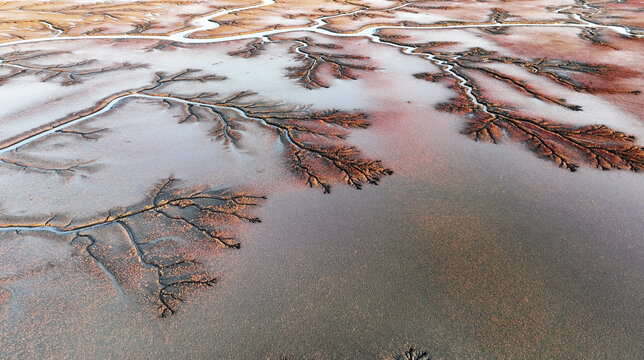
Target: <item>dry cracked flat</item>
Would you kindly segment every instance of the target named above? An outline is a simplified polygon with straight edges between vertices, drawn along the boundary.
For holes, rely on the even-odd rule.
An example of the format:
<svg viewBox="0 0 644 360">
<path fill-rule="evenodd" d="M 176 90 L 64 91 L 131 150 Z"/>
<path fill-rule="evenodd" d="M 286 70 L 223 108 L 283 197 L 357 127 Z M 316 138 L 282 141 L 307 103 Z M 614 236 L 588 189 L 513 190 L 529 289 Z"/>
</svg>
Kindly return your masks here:
<svg viewBox="0 0 644 360">
<path fill-rule="evenodd" d="M 644 25 L 641 1 L 343 1 L 64 1 L 0 1 L 0 330 L 1 359 L 81 358 L 364 359 L 641 359 L 644 355 L 644 285 L 644 147 Z"/>
</svg>

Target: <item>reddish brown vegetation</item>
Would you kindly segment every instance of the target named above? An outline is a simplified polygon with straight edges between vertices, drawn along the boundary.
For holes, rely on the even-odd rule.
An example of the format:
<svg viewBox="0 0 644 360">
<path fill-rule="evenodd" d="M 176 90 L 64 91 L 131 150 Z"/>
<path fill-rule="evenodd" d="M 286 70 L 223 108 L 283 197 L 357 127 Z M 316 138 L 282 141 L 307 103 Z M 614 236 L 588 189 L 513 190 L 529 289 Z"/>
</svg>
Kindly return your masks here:
<svg viewBox="0 0 644 360">
<path fill-rule="evenodd" d="M 523 115 L 518 111 L 510 111 L 504 106 L 489 100 L 468 71 L 475 71 L 501 81 L 541 101 L 553 103 L 571 110 L 580 111 L 581 107 L 544 93 L 521 80 L 485 66 L 490 63 L 503 63 L 519 66 L 535 74 L 547 77 L 561 85 L 568 87 L 580 92 L 621 92 L 639 95 L 639 91 L 623 91 L 595 88 L 575 80 L 569 73 L 581 73 L 595 75 L 601 75 L 612 70 L 606 66 L 587 64 L 581 62 L 543 58 L 532 60 L 500 56 L 479 48 L 460 53 L 435 52 L 430 53 L 444 63 L 450 65 L 450 69 L 438 74 L 416 73 L 417 78 L 433 81 L 448 80 L 451 88 L 457 91 L 457 96 L 448 103 L 437 105 L 438 110 L 472 115 L 462 132 L 475 140 L 499 142 L 505 137 L 517 142 L 522 142 L 540 157 L 551 160 L 561 167 L 574 171 L 578 168 L 578 161 L 603 170 L 618 169 L 637 171 L 644 169 L 644 148 L 635 144 L 635 138 L 602 125 L 575 126 L 563 124 L 550 120 Z"/>
</svg>

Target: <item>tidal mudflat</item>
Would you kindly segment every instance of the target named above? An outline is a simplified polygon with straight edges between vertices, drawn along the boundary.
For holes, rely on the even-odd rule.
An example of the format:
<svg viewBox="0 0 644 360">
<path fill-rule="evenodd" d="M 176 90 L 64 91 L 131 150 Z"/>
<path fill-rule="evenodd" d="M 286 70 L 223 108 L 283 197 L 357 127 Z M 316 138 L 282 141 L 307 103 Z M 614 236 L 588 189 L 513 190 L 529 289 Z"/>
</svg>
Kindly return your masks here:
<svg viewBox="0 0 644 360">
<path fill-rule="evenodd" d="M 639 359 L 644 356 L 644 176 L 644 67 L 644 9 L 639 1 L 348 1 L 231 0 L 225 1 L 4 1 L 0 7 L 0 359 L 73 358 L 374 359 L 566 358 Z"/>
</svg>

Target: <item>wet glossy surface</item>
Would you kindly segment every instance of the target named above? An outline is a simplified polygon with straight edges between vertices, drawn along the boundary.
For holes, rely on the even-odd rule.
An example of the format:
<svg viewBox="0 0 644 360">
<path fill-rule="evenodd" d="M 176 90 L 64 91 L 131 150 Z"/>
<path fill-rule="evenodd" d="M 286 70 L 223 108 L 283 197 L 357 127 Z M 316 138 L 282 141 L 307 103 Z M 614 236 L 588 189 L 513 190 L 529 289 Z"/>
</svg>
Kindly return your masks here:
<svg viewBox="0 0 644 360">
<path fill-rule="evenodd" d="M 644 237 L 644 170 L 641 24 L 635 14 L 642 9 L 638 2 L 357 2 L 267 2 L 191 3 L 157 1 L 141 3 L 8 2 L 0 6 L 1 17 L 12 20 L 0 41 L 0 318 L 2 358 L 166 358 L 377 358 L 642 358 Z"/>
</svg>

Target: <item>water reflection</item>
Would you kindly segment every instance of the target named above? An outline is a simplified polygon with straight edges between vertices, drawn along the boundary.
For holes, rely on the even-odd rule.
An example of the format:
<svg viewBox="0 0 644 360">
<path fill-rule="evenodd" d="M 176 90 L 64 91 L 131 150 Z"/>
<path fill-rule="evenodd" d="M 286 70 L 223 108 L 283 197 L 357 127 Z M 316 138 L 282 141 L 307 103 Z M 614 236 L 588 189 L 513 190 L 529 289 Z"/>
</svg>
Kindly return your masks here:
<svg viewBox="0 0 644 360">
<path fill-rule="evenodd" d="M 568 148 L 573 141 L 596 156 L 593 166 L 640 169 L 642 150 L 630 136 L 601 127 L 575 127 L 509 115 L 494 102 L 496 81 L 504 83 L 509 105 L 547 102 L 563 114 L 577 109 L 554 95 L 556 87 L 572 85 L 566 72 L 593 73 L 599 68 L 591 63 L 528 60 L 481 49 L 433 50 L 478 39 L 470 30 L 451 30 L 455 44 L 403 41 L 408 34 L 384 32 L 357 39 L 316 36 L 314 40 L 297 34 L 263 37 L 261 41 L 190 45 L 131 38 L 126 41 L 84 40 L 24 44 L 23 53 L 3 48 L 7 88 L 44 81 L 41 102 L 52 106 L 31 107 L 33 99 L 3 109 L 3 161 L 1 205 L 0 327 L 6 352 L 19 357 L 36 357 L 41 354 L 103 356 L 255 358 L 280 356 L 322 358 L 384 358 L 397 355 L 421 357 L 425 349 L 433 357 L 636 357 L 641 351 L 642 245 L 642 182 L 640 174 L 583 169 L 571 175 L 511 145 L 476 144 L 458 133 L 467 120 L 477 138 L 506 136 L 528 143 L 540 156 L 554 156 L 556 165 L 570 164 Z M 524 81 L 512 67 L 536 67 L 536 78 L 555 76 L 556 85 Z M 465 99 L 462 114 L 441 112 L 455 95 Z M 533 141 L 558 145 L 548 154 Z M 522 129 L 526 124 L 540 125 L 546 133 Z M 477 117 L 478 110 L 496 115 L 494 119 Z M 484 36 L 501 36 L 507 31 L 492 31 Z M 192 291 L 212 286 L 214 291 Z"/>
</svg>

